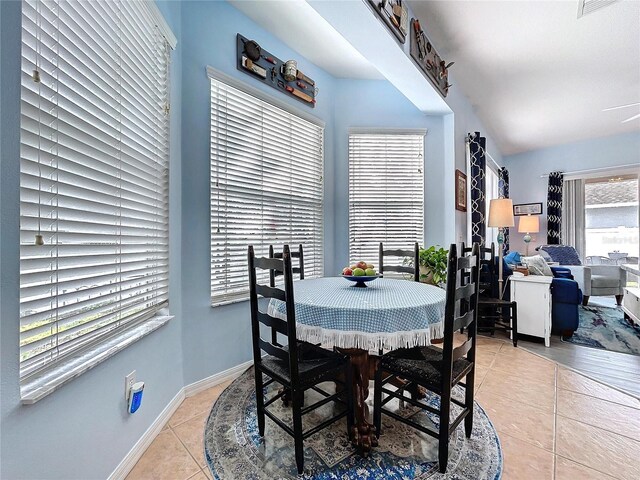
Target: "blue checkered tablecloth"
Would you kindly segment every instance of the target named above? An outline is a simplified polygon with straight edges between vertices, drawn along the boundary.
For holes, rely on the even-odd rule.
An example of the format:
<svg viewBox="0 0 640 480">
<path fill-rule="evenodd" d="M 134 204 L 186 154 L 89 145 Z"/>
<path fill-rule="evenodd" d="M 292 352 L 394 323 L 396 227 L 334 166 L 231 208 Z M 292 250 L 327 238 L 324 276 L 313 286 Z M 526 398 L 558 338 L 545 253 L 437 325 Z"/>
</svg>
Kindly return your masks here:
<svg viewBox="0 0 640 480">
<path fill-rule="evenodd" d="M 446 291 L 434 286 L 411 281 L 381 278 L 369 283 L 367 288 L 353 288 L 353 283 L 339 277 L 325 277 L 294 282 L 294 292 L 297 328 L 297 335 L 300 340 L 343 348 L 384 349 L 429 345 L 432 339 L 443 337 L 443 322 Z M 285 302 L 271 299 L 268 309 L 270 315 L 286 319 Z"/>
</svg>

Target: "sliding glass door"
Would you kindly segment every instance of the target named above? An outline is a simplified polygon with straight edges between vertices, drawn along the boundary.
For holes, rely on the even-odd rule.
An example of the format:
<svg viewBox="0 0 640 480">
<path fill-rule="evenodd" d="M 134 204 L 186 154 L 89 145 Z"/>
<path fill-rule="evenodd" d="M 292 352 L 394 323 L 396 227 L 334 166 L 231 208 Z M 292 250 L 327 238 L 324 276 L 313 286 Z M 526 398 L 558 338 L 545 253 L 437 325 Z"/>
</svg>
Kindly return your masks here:
<svg viewBox="0 0 640 480">
<path fill-rule="evenodd" d="M 584 187 L 585 205 L 585 228 L 586 258 L 588 264 L 605 264 L 638 263 L 639 245 L 638 175 L 617 175 L 612 177 L 586 179 Z"/>
</svg>

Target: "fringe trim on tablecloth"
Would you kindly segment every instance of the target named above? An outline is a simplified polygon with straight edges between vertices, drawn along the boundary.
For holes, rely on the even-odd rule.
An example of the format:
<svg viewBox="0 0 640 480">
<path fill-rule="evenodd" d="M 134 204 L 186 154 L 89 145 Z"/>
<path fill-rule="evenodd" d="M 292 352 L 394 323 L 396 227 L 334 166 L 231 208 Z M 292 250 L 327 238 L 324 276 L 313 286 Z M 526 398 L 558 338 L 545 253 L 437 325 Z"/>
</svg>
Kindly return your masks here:
<svg viewBox="0 0 640 480">
<path fill-rule="evenodd" d="M 340 348 L 355 348 L 373 351 L 382 350 L 394 350 L 400 348 L 409 348 L 419 346 L 427 346 L 431 344 L 431 340 L 444 337 L 444 322 L 439 322 L 426 329 L 385 333 L 381 332 L 375 333 L 368 333 L 357 331 L 348 331 L 325 329 L 321 327 L 310 326 L 299 323 L 296 324 L 297 339 L 310 343 L 334 346 Z"/>
</svg>

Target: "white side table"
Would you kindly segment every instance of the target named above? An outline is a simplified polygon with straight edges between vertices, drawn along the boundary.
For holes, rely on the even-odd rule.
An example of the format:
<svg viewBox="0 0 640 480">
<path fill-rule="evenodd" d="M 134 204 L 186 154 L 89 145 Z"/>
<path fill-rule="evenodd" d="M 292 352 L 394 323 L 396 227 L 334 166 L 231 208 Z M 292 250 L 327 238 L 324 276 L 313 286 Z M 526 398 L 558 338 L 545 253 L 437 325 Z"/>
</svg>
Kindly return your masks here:
<svg viewBox="0 0 640 480">
<path fill-rule="evenodd" d="M 517 302 L 518 316 L 518 334 L 523 334 L 544 338 L 546 347 L 550 347 L 551 323 L 551 283 L 553 277 L 533 275 L 525 276 L 519 276 L 513 275 L 509 277 L 511 284 L 511 301 Z"/>
</svg>

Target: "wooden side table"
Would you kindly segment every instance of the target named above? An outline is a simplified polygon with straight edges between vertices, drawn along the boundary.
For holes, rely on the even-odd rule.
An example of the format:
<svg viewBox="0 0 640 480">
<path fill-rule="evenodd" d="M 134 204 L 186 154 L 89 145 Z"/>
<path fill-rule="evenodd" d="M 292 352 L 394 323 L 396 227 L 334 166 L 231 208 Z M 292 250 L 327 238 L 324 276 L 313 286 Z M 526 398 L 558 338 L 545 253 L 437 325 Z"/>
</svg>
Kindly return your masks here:
<svg viewBox="0 0 640 480">
<path fill-rule="evenodd" d="M 518 333 L 538 337 L 544 338 L 546 347 L 550 347 L 551 323 L 551 285 L 553 277 L 533 275 L 525 276 L 519 276 L 513 275 L 508 278 L 511 283 L 511 300 L 517 302 L 518 318 Z"/>
</svg>

